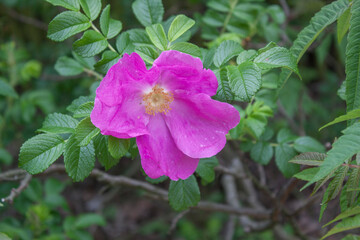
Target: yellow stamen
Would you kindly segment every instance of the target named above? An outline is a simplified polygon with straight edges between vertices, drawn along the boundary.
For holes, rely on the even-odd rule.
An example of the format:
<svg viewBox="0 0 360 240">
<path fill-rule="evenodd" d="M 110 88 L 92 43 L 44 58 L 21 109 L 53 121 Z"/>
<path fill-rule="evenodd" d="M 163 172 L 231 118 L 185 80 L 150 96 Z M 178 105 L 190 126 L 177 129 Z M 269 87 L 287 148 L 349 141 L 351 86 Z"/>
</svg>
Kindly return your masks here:
<svg viewBox="0 0 360 240">
<path fill-rule="evenodd" d="M 173 95 L 173 94 L 169 92 L 165 92 L 163 88 L 162 88 L 157 85 L 155 85 L 150 93 L 146 94 L 143 96 L 143 100 L 145 104 L 145 112 L 150 115 L 154 115 L 159 112 L 162 113 L 166 114 L 171 109 L 169 105 L 174 100 Z"/>
</svg>

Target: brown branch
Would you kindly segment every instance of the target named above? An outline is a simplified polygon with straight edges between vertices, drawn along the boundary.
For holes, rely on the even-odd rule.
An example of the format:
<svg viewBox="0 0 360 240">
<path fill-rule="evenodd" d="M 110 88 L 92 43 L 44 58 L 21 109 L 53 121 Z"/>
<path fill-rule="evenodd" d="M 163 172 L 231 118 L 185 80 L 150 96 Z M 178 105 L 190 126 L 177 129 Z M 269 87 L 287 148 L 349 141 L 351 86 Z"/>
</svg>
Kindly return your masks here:
<svg viewBox="0 0 360 240">
<path fill-rule="evenodd" d="M 17 197 L 21 192 L 25 190 L 33 176 L 27 173 L 23 179 L 22 179 L 18 188 L 13 188 L 10 193 L 10 195 L 5 198 L 1 199 L 1 202 L 8 202 L 12 204 L 15 197 Z"/>
<path fill-rule="evenodd" d="M 190 210 L 191 209 L 186 209 L 188 210 L 183 211 L 176 215 L 174 219 L 172 220 L 170 228 L 167 235 L 171 239 L 172 236 L 175 231 L 178 221 L 187 214 Z"/>
</svg>

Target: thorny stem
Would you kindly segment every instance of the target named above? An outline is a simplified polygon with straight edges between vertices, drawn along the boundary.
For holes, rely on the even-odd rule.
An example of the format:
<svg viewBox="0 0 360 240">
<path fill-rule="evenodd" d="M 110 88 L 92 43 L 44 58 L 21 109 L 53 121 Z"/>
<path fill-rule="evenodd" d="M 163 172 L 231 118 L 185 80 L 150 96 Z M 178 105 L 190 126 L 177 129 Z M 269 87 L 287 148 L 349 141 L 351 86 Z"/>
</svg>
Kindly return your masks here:
<svg viewBox="0 0 360 240">
<path fill-rule="evenodd" d="M 238 1 L 239 0 L 233 0 L 232 3 L 231 5 L 230 3 L 230 9 L 228 13 L 224 22 L 224 24 L 221 30 L 220 35 L 222 35 L 225 31 L 228 24 L 230 20 L 235 7 L 237 5 Z"/>
</svg>

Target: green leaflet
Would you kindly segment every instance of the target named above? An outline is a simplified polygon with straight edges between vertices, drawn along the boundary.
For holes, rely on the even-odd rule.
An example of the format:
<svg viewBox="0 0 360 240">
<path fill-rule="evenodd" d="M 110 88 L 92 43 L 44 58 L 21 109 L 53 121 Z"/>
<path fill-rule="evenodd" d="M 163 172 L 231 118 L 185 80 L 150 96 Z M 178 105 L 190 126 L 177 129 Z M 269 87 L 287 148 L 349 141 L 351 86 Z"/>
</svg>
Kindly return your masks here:
<svg viewBox="0 0 360 240">
<path fill-rule="evenodd" d="M 73 116 L 76 118 L 89 117 L 94 107 L 94 102 L 90 101 L 92 102 L 87 102 L 79 106 L 75 111 Z"/>
<path fill-rule="evenodd" d="M 98 16 L 101 10 L 101 0 L 80 0 L 80 3 L 82 8 L 85 13 L 92 21 L 96 19 Z"/>
<path fill-rule="evenodd" d="M 49 114 L 46 118 L 42 126 L 38 131 L 43 132 L 60 134 L 65 133 L 74 133 L 75 131 L 75 127 L 77 126 L 78 122 L 77 120 L 68 115 L 63 114 L 59 113 L 52 113 L 54 114 Z"/>
<path fill-rule="evenodd" d="M 337 34 L 338 42 L 341 43 L 344 36 L 345 36 L 349 29 L 350 25 L 351 12 L 351 8 L 349 8 L 338 18 L 337 25 Z"/>
<path fill-rule="evenodd" d="M 101 15 L 100 18 L 100 27 L 102 32 L 107 39 L 110 39 L 116 36 L 122 29 L 122 24 L 119 20 L 115 20 L 110 18 L 110 5 L 107 5 L 103 10 Z"/>
<path fill-rule="evenodd" d="M 290 50 L 293 55 L 297 58 L 297 62 L 299 62 L 301 58 L 306 51 L 324 29 L 331 24 L 337 20 L 349 7 L 349 0 L 339 0 L 325 6 L 311 19 L 310 24 L 299 33 Z M 290 77 L 292 72 L 288 70 L 283 70 L 280 76 L 278 84 L 278 88 L 277 95 Z"/>
<path fill-rule="evenodd" d="M 219 70 L 215 70 L 214 72 L 217 78 L 218 82 L 218 87 L 217 92 L 215 98 L 221 101 L 230 102 L 234 99 L 234 94 L 231 90 L 229 84 L 229 80 L 227 70 L 228 72 L 227 68 L 222 68 Z"/>
<path fill-rule="evenodd" d="M 112 157 L 116 159 L 119 159 L 125 155 L 128 151 L 130 147 L 130 140 L 128 139 L 121 139 L 111 136 L 109 136 L 108 139 L 108 149 Z"/>
<path fill-rule="evenodd" d="M 161 22 L 163 18 L 164 10 L 161 0 L 137 0 L 133 2 L 132 7 L 134 13 L 136 17 L 142 25 L 146 27 L 153 24 L 159 23 Z"/>
<path fill-rule="evenodd" d="M 80 8 L 79 1 L 77 0 L 45 0 L 55 6 L 60 6 L 68 9 L 74 11 L 78 11 Z"/>
<path fill-rule="evenodd" d="M 113 65 L 120 59 L 120 55 L 112 51 L 108 50 L 106 51 L 104 51 L 100 60 L 95 65 L 95 69 L 100 72 L 106 74 L 107 72 L 110 68 Z"/>
<path fill-rule="evenodd" d="M 51 40 L 56 41 L 62 41 L 74 35 L 87 29 L 91 26 L 91 24 L 88 18 L 84 15 L 78 12 L 66 11 L 65 11 L 56 16 L 49 24 L 47 37 L 48 36 Z"/>
<path fill-rule="evenodd" d="M 218 48 L 217 49 L 214 56 L 214 62 L 215 66 L 219 67 L 219 68 L 228 62 L 230 59 L 239 54 L 243 51 L 243 49 L 240 44 L 236 42 L 231 40 L 227 40 L 227 41 L 222 42 Z"/>
<path fill-rule="evenodd" d="M 167 39 L 163 26 L 160 24 L 153 24 L 155 25 L 148 26 L 146 27 L 146 31 L 149 36 L 150 39 L 154 45 L 158 48 L 163 51 L 167 49 L 168 42 Z"/>
<path fill-rule="evenodd" d="M 325 148 L 322 144 L 315 139 L 311 137 L 307 136 L 303 136 L 296 139 L 294 143 L 294 148 L 299 152 L 317 152 L 324 153 L 326 149 Z"/>
<path fill-rule="evenodd" d="M 311 166 L 320 166 L 325 158 L 326 158 L 326 154 L 322 153 L 312 152 L 306 152 L 308 153 L 303 153 L 294 157 L 294 158 L 289 161 L 292 163 L 304 165 Z"/>
<path fill-rule="evenodd" d="M 74 76 L 80 74 L 84 71 L 84 67 L 77 61 L 74 60 L 74 59 L 64 56 L 63 56 L 59 58 L 58 59 L 55 65 L 55 69 L 60 75 L 65 76 Z"/>
<path fill-rule="evenodd" d="M 88 145 L 92 139 L 100 133 L 100 129 L 96 128 L 92 123 L 89 116 L 80 121 L 75 130 L 75 137 L 78 142 L 80 147 L 83 147 Z"/>
<path fill-rule="evenodd" d="M 189 18 L 184 15 L 179 15 L 175 17 L 175 18 L 172 22 L 169 29 L 168 34 L 168 38 L 170 42 L 172 42 L 179 38 L 182 35 L 188 30 L 195 24 L 195 21 Z"/>
<path fill-rule="evenodd" d="M 326 238 L 327 237 L 337 233 L 353 229 L 359 228 L 360 226 L 360 214 L 357 215 L 353 217 L 349 217 L 344 219 L 329 231 L 328 230 L 327 234 L 322 237 L 321 240 Z"/>
<path fill-rule="evenodd" d="M 186 53 L 195 57 L 201 58 L 202 56 L 200 48 L 196 45 L 191 43 L 183 42 L 179 42 L 172 44 L 170 47 L 170 49 L 179 51 L 185 53 Z"/>
<path fill-rule="evenodd" d="M 31 138 L 25 142 L 22 146 L 20 150 L 19 159 L 19 167 L 27 171 L 31 174 L 36 174 L 42 172 L 46 169 L 55 161 L 60 157 L 64 150 L 64 140 L 60 137 L 54 134 L 41 134 Z"/>
<path fill-rule="evenodd" d="M 171 181 L 170 183 L 168 195 L 169 201 L 169 203 L 174 210 L 179 211 L 184 210 L 190 207 L 194 206 L 198 205 L 197 204 L 200 200 L 200 192 L 196 179 L 192 174 L 190 177 L 185 180 Z"/>
<path fill-rule="evenodd" d="M 346 98 L 347 110 L 348 112 L 354 109 L 360 108 L 360 40 L 359 36 L 360 32 L 360 1 L 353 1 L 353 5 L 351 8 L 351 12 L 350 27 L 348 37 L 348 43 L 346 49 L 345 71 L 346 73 Z"/>
<path fill-rule="evenodd" d="M 345 121 L 353 119 L 360 118 L 360 109 L 355 109 L 353 110 L 348 112 L 344 115 L 340 116 L 336 118 L 332 121 L 321 127 L 319 130 L 320 131 L 325 128 L 334 124 Z"/>
<path fill-rule="evenodd" d="M 111 155 L 108 149 L 108 136 L 104 136 L 104 135 L 99 134 L 94 138 L 93 143 L 94 141 L 95 153 L 97 158 L 101 165 L 105 167 L 105 170 L 109 170 L 112 167 L 116 165 L 119 161 L 119 159 L 114 159 Z"/>
<path fill-rule="evenodd" d="M 214 181 L 215 177 L 214 167 L 218 165 L 219 164 L 217 159 L 214 155 L 214 157 L 208 158 L 204 158 L 199 160 L 199 163 L 196 169 L 196 173 L 199 174 L 200 177 L 208 183 Z"/>
<path fill-rule="evenodd" d="M 277 166 L 284 176 L 288 178 L 293 176 L 294 174 L 298 172 L 300 168 L 296 165 L 290 162 L 289 162 L 296 154 L 295 150 L 291 147 L 290 148 L 289 144 L 283 143 L 284 144 L 279 144 L 275 149 L 275 161 Z"/>
<path fill-rule="evenodd" d="M 91 57 L 102 52 L 108 45 L 108 43 L 105 37 L 101 34 L 93 30 L 88 30 L 83 34 L 82 38 L 74 42 L 73 47 L 75 52 L 82 57 Z"/>
<path fill-rule="evenodd" d="M 268 164 L 273 156 L 274 152 L 273 147 L 269 145 L 271 144 L 269 142 L 259 141 L 253 146 L 250 152 L 250 155 L 253 160 L 261 164 L 266 165 Z"/>
</svg>

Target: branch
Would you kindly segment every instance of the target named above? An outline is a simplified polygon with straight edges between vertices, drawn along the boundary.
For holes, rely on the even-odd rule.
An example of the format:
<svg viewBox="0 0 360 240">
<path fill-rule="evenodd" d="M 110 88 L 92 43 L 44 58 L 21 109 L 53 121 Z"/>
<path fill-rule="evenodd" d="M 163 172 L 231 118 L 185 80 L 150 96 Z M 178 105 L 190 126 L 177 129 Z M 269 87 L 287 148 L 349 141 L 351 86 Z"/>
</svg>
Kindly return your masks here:
<svg viewBox="0 0 360 240">
<path fill-rule="evenodd" d="M 25 190 L 33 176 L 27 173 L 20 183 L 19 187 L 15 189 L 15 188 L 12 189 L 10 195 L 8 197 L 1 199 L 1 202 L 8 202 L 12 204 L 15 197 L 17 197 L 21 192 Z"/>
<path fill-rule="evenodd" d="M 36 19 L 26 16 L 23 15 L 15 11 L 10 8 L 5 8 L 5 12 L 11 17 L 14 19 L 23 23 L 31 25 L 42 30 L 47 31 L 47 24 Z"/>
</svg>

